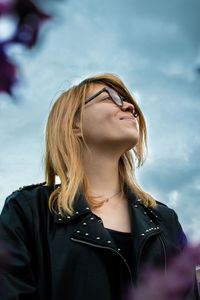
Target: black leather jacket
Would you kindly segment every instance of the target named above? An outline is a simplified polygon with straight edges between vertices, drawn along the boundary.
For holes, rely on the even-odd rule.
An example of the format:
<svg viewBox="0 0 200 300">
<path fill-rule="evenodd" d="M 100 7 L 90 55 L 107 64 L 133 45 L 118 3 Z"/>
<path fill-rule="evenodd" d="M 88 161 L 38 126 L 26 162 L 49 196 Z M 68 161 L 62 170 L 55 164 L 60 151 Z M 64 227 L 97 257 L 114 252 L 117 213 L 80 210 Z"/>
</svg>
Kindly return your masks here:
<svg viewBox="0 0 200 300">
<path fill-rule="evenodd" d="M 155 209 L 146 208 L 132 190 L 126 186 L 125 191 L 131 207 L 132 217 L 132 227 L 133 239 L 132 239 L 134 271 L 132 271 L 109 233 L 104 227 L 101 219 L 91 212 L 83 195 L 77 196 L 75 200 L 75 216 L 62 216 L 50 213 L 48 206 L 48 198 L 55 187 L 50 187 L 42 184 L 25 187 L 11 194 L 6 200 L 0 219 L 0 235 L 5 244 L 8 245 L 10 253 L 9 266 L 7 270 L 1 274 L 0 283 L 0 299 L 7 300 L 48 300 L 78 300 L 82 299 L 93 300 L 116 300 L 121 298 L 125 284 L 137 284 L 140 280 L 141 271 L 143 266 L 159 266 L 167 271 L 168 261 L 168 253 L 173 254 L 179 253 L 184 246 L 186 239 L 175 212 L 159 201 Z M 199 299 L 194 293 L 190 299 Z"/>
</svg>

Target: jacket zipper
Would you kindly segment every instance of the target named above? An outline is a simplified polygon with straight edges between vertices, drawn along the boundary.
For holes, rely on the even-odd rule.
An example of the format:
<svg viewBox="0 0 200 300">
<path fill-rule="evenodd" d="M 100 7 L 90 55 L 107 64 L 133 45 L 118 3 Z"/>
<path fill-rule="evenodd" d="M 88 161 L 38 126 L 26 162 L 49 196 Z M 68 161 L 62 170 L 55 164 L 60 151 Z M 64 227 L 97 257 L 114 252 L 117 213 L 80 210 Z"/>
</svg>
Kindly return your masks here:
<svg viewBox="0 0 200 300">
<path fill-rule="evenodd" d="M 159 234 L 159 238 L 163 248 L 164 258 L 164 265 L 165 275 L 167 272 L 167 260 L 166 249 L 165 244 L 163 240 Z"/>
<path fill-rule="evenodd" d="M 94 244 L 80 240 L 74 239 L 76 238 L 72 238 L 70 239 L 76 242 L 82 243 L 88 245 L 99 248 L 106 249 L 110 250 L 116 253 L 121 257 L 127 268 L 129 272 L 131 284 L 133 284 L 133 280 L 131 270 L 124 257 L 118 252 L 114 249 L 109 247 L 102 246 Z"/>
</svg>

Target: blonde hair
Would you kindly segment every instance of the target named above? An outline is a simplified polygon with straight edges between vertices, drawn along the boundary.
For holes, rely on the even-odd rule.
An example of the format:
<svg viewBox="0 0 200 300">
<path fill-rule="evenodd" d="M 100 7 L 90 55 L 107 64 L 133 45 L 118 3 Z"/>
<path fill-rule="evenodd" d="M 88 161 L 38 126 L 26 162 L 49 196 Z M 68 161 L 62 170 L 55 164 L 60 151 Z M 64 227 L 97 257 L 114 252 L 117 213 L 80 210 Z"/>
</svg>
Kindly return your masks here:
<svg viewBox="0 0 200 300">
<path fill-rule="evenodd" d="M 138 114 L 139 141 L 137 145 L 132 149 L 135 155 L 135 159 L 138 167 L 142 166 L 145 160 L 147 149 L 147 136 L 145 120 L 143 115 L 139 107 L 124 84 L 119 77 L 113 74 L 107 73 L 86 79 L 79 84 L 71 88 L 60 96 L 54 104 L 49 115 L 46 127 L 46 144 L 45 167 L 45 175 L 46 181 L 49 186 L 55 185 L 56 176 L 59 176 L 61 183 L 51 194 L 49 200 L 49 207 L 51 212 L 56 212 L 58 210 L 61 214 L 65 213 L 73 215 L 73 205 L 75 197 L 78 193 L 82 191 L 90 207 L 97 207 L 103 204 L 103 202 L 97 206 L 96 197 L 89 195 L 89 182 L 82 165 L 81 156 L 83 146 L 85 142 L 82 134 L 82 139 L 74 133 L 77 122 L 80 123 L 81 133 L 82 133 L 82 115 L 84 102 L 87 98 L 88 91 L 96 84 L 103 84 L 116 90 L 121 95 L 128 99 L 133 103 Z M 135 178 L 135 161 L 130 150 L 122 155 L 119 160 L 119 173 L 121 188 L 121 198 L 124 194 L 124 183 L 134 190 L 145 206 L 155 206 L 156 202 L 151 196 L 143 191 L 139 186 Z M 55 211 L 55 202 L 57 206 L 57 210 Z"/>
</svg>

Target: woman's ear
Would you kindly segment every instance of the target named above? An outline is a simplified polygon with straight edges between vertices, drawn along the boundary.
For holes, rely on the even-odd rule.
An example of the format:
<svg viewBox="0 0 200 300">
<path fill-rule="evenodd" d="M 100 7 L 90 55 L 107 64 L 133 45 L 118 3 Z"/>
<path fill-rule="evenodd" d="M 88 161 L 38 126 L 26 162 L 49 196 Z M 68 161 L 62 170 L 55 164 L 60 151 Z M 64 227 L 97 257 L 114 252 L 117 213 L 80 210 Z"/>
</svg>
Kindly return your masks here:
<svg viewBox="0 0 200 300">
<path fill-rule="evenodd" d="M 73 131 L 76 136 L 81 137 L 82 136 L 81 133 L 81 129 L 79 124 L 78 123 L 73 127 Z"/>
</svg>

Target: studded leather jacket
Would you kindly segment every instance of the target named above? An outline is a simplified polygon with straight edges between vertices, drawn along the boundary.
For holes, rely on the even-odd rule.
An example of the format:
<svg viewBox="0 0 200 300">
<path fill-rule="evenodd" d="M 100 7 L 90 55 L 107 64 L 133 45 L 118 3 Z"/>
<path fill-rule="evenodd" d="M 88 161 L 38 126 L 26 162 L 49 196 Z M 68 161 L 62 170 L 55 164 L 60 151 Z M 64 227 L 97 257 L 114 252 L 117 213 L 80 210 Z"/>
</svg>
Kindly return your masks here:
<svg viewBox="0 0 200 300">
<path fill-rule="evenodd" d="M 125 285 L 130 284 L 136 285 L 140 281 L 141 271 L 144 267 L 160 267 L 167 271 L 169 255 L 179 253 L 184 246 L 186 239 L 175 212 L 159 201 L 155 209 L 146 208 L 129 187 L 125 185 L 125 192 L 131 208 L 132 218 L 132 250 L 133 271 L 130 267 L 112 238 L 108 230 L 104 228 L 102 220 L 91 211 L 83 195 L 79 194 L 75 199 L 74 205 L 75 213 L 72 217 L 68 215 L 62 217 L 58 214 L 51 214 L 48 207 L 48 199 L 55 187 L 46 186 L 42 184 L 25 187 L 10 195 L 6 200 L 0 219 L 0 237 L 9 250 L 8 268 L 0 273 L 0 299 L 9 300 L 78 300 L 82 299 L 93 300 L 112 300 L 122 299 Z M 199 299 L 197 295 L 192 293 L 191 299 Z"/>
</svg>

